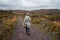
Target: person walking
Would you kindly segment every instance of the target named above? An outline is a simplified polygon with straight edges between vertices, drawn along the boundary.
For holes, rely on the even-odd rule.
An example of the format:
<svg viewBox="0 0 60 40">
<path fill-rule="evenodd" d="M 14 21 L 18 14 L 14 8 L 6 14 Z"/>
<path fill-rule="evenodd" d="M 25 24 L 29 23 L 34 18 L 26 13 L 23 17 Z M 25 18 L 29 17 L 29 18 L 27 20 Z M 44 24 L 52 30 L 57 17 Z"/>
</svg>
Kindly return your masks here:
<svg viewBox="0 0 60 40">
<path fill-rule="evenodd" d="M 30 31 L 31 19 L 28 12 L 27 14 L 26 12 L 26 16 L 25 16 L 23 24 L 24 24 L 24 28 L 26 29 L 26 34 L 30 35 Z"/>
</svg>

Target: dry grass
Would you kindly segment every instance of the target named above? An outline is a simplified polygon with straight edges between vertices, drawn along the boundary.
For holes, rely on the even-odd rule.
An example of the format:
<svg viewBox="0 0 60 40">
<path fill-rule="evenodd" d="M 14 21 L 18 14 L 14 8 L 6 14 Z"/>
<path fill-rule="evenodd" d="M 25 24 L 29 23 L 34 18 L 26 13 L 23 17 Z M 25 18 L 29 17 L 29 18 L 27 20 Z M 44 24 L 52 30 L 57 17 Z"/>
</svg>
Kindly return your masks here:
<svg viewBox="0 0 60 40">
<path fill-rule="evenodd" d="M 60 19 L 60 15 L 56 14 L 58 15 L 53 14 L 49 15 L 43 14 L 45 15 L 41 14 L 34 13 L 30 14 L 31 20 L 32 23 L 36 25 L 39 24 L 41 28 L 42 26 L 44 31 L 45 29 L 46 31 L 51 33 L 50 37 L 53 37 L 53 39 L 55 39 L 54 37 L 55 35 L 57 39 L 58 34 L 59 36 L 60 34 L 60 30 L 59 32 L 60 28 L 60 23 L 58 22 Z M 24 17 L 26 15 L 23 15 L 23 19 Z M 22 15 L 21 14 L 21 16 L 22 16 Z M 56 22 L 55 23 L 55 21 L 56 21 Z M 38 28 L 39 28 L 39 27 L 38 26 Z M 53 36 L 52 36 L 52 35 L 53 35 Z"/>
<path fill-rule="evenodd" d="M 14 32 L 14 27 L 16 23 L 17 19 L 17 15 L 13 14 L 11 14 L 7 13 L 9 14 L 3 13 L 1 14 L 0 15 L 0 40 L 9 40 L 12 36 Z"/>
</svg>

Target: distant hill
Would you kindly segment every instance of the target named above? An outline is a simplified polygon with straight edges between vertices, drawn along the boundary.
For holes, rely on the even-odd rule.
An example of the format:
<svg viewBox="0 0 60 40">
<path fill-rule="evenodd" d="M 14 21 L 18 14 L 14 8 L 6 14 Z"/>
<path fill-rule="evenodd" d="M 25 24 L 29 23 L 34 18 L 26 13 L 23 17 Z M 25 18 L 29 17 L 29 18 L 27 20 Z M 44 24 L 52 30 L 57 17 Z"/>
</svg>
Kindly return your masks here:
<svg viewBox="0 0 60 40">
<path fill-rule="evenodd" d="M 14 13 L 19 14 L 23 14 L 28 13 L 26 12 L 33 13 L 44 14 L 49 14 L 47 15 L 56 14 L 60 14 L 60 10 L 56 9 L 42 9 L 40 10 L 35 10 L 29 11 L 21 10 L 17 10 L 13 11 Z"/>
<path fill-rule="evenodd" d="M 0 10 L 0 12 L 3 11 L 7 11 L 7 12 L 11 11 L 15 14 L 23 14 L 28 13 L 26 12 L 33 13 L 44 14 L 50 15 L 53 14 L 60 14 L 60 10 L 56 9 L 41 9 L 39 10 L 34 10 L 30 11 L 20 10 Z"/>
<path fill-rule="evenodd" d="M 60 10 L 56 9 L 42 9 L 40 10 L 34 10 L 30 12 L 35 13 L 46 14 L 60 14 Z"/>
</svg>

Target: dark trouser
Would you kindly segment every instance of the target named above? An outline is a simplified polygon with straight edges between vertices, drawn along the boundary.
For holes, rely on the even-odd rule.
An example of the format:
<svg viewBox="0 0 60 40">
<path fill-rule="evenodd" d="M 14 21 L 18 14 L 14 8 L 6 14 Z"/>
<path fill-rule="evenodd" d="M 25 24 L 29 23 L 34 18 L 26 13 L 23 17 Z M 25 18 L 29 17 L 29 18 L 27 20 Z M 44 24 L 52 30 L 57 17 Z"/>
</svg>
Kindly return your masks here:
<svg viewBox="0 0 60 40">
<path fill-rule="evenodd" d="M 26 33 L 30 32 L 30 28 L 27 28 L 26 26 Z"/>
</svg>

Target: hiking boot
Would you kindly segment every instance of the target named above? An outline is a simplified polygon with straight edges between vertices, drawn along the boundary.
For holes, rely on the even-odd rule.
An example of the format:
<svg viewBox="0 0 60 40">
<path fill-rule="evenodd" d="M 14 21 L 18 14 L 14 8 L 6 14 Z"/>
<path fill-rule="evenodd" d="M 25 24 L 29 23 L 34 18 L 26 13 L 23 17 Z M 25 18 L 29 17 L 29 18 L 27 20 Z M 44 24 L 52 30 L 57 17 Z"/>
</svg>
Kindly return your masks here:
<svg viewBox="0 0 60 40">
<path fill-rule="evenodd" d="M 26 33 L 30 36 L 30 32 Z"/>
</svg>

